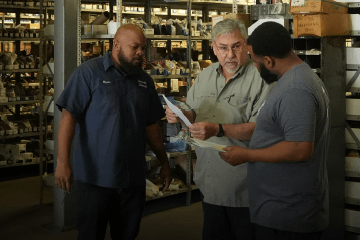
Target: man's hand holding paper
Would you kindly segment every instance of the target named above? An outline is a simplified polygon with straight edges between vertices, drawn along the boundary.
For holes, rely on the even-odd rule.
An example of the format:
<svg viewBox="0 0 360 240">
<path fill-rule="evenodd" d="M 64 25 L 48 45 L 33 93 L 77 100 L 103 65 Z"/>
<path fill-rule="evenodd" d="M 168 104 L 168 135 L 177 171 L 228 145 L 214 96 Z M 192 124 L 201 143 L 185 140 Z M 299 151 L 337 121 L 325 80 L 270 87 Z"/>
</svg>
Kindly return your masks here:
<svg viewBox="0 0 360 240">
<path fill-rule="evenodd" d="M 170 118 L 171 118 L 176 122 L 172 122 L 175 123 L 179 121 L 179 120 L 183 121 L 181 122 L 187 126 L 191 125 L 191 123 L 187 117 L 184 114 L 181 109 L 176 106 L 167 99 L 165 95 L 162 95 L 167 105 L 167 112 L 169 108 L 170 109 L 172 113 L 177 115 L 179 118 L 180 119 L 173 118 L 175 117 L 171 114 L 170 113 Z M 168 116 L 167 114 L 166 116 Z"/>
<path fill-rule="evenodd" d="M 190 127 L 189 125 L 189 129 L 195 139 L 205 140 L 213 136 L 216 136 L 219 130 L 218 128 L 218 124 L 216 124 L 208 122 L 196 122 L 198 123 L 193 123 Z"/>
<path fill-rule="evenodd" d="M 176 114 L 172 112 L 170 108 L 167 106 L 165 106 L 166 109 L 165 114 L 166 112 L 166 117 L 169 123 L 172 124 L 176 123 L 180 121 L 180 119 Z"/>
</svg>

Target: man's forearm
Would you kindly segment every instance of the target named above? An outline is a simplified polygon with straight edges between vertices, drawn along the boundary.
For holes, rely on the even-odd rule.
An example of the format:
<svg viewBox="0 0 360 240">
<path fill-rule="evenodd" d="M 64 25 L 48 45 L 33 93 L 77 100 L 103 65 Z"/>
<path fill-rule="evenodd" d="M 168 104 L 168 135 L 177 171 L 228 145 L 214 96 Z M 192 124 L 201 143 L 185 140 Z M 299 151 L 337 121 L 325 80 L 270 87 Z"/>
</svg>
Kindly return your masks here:
<svg viewBox="0 0 360 240">
<path fill-rule="evenodd" d="M 295 162 L 307 161 L 311 156 L 313 152 L 314 148 L 314 142 L 296 142 L 282 141 L 270 147 L 261 149 L 245 149 L 243 155 L 247 162 L 264 162 L 268 163 Z"/>
<path fill-rule="evenodd" d="M 251 122 L 250 123 L 236 124 L 237 125 L 231 124 L 224 124 L 223 126 L 224 132 L 224 136 L 235 139 L 242 140 L 250 140 L 253 134 L 256 124 L 257 123 Z"/>
<path fill-rule="evenodd" d="M 58 163 L 67 164 L 69 164 L 71 144 L 75 133 L 75 125 L 76 121 L 74 117 L 68 112 L 64 109 L 62 110 L 62 114 L 58 135 Z"/>
</svg>

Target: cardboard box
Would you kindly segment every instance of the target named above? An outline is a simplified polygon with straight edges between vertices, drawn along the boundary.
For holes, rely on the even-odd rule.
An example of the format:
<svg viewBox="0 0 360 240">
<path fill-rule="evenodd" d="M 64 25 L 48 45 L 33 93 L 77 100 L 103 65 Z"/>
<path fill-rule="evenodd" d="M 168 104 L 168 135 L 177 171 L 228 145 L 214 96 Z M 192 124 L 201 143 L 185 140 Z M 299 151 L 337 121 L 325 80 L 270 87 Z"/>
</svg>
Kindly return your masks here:
<svg viewBox="0 0 360 240">
<path fill-rule="evenodd" d="M 94 35 L 107 34 L 107 25 L 91 25 L 92 27 L 92 34 Z"/>
<path fill-rule="evenodd" d="M 93 54 L 100 54 L 102 50 L 102 47 L 101 46 L 97 46 L 93 45 Z"/>
<path fill-rule="evenodd" d="M 26 152 L 28 153 L 24 153 L 22 154 L 23 158 L 23 164 L 28 164 L 35 163 L 35 159 L 33 157 L 33 153 L 31 152 Z"/>
<path fill-rule="evenodd" d="M 350 30 L 353 31 L 360 31 L 360 15 L 358 14 L 350 14 Z"/>
<path fill-rule="evenodd" d="M 349 35 L 350 31 L 350 18 L 349 14 L 332 14 L 328 15 L 322 14 L 316 15 L 293 15 L 294 34 L 293 32 L 294 37 L 305 36 L 330 36 Z"/>
<path fill-rule="evenodd" d="M 351 47 L 347 47 L 346 50 L 346 63 L 348 64 L 352 64 L 356 65 L 360 64 L 360 48 Z M 353 76 L 355 74 L 354 72 Z"/>
<path fill-rule="evenodd" d="M 230 18 L 235 19 L 239 19 L 243 21 L 245 23 L 246 29 L 248 29 L 250 25 L 250 14 L 240 14 L 230 13 L 232 14 L 220 15 L 212 16 L 212 26 L 214 27 L 215 24 L 225 19 Z"/>
<path fill-rule="evenodd" d="M 32 23 L 28 24 L 24 24 L 25 27 L 29 29 L 40 29 L 40 23 Z"/>
<path fill-rule="evenodd" d="M 14 164 L 19 164 L 19 163 L 23 164 L 24 162 L 23 155 L 12 155 L 11 158 L 11 163 Z"/>
<path fill-rule="evenodd" d="M 346 101 L 346 114 L 349 115 L 360 115 L 360 99 L 355 99 L 347 98 Z"/>
<path fill-rule="evenodd" d="M 83 25 L 82 28 L 82 34 L 85 35 L 92 35 L 92 25 Z"/>
<path fill-rule="evenodd" d="M 203 69 L 211 65 L 212 65 L 212 61 L 210 60 L 199 60 L 200 67 Z"/>
<path fill-rule="evenodd" d="M 348 4 L 341 3 L 332 1 L 332 0 L 300 0 L 292 0 L 290 4 L 290 13 L 295 14 L 302 14 L 307 13 L 316 14 L 320 13 L 333 14 L 344 14 L 348 12 Z"/>
<path fill-rule="evenodd" d="M 13 144 L 15 145 L 11 145 L 12 152 L 10 152 L 14 155 L 19 155 L 26 152 L 26 144 Z"/>
<path fill-rule="evenodd" d="M 345 157 L 345 171 L 347 171 L 360 172 L 360 158 L 356 157 Z"/>
<path fill-rule="evenodd" d="M 92 4 L 85 4 L 85 9 L 93 9 L 93 8 Z"/>
<path fill-rule="evenodd" d="M 154 29 L 150 28 L 146 29 L 143 29 L 144 34 L 147 35 L 154 35 Z"/>
<path fill-rule="evenodd" d="M 358 182 L 345 181 L 345 197 L 349 198 L 353 198 L 358 199 L 360 198 L 360 183 Z"/>
<path fill-rule="evenodd" d="M 358 224 L 360 221 L 360 211 L 356 210 L 345 209 L 345 226 L 354 227 L 354 228 L 358 228 Z"/>
</svg>

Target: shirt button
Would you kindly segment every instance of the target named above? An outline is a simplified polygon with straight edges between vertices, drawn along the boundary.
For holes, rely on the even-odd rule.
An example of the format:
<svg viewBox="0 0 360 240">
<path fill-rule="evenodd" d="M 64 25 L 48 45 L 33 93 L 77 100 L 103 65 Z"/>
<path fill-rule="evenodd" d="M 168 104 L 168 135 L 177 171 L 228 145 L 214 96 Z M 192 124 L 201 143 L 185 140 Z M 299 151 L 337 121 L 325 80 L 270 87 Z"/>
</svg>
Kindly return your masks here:
<svg viewBox="0 0 360 240">
<path fill-rule="evenodd" d="M 209 175 L 206 176 L 209 177 Z"/>
<path fill-rule="evenodd" d="M 220 88 L 223 88 L 223 86 L 220 86 Z"/>
<path fill-rule="evenodd" d="M 212 116 L 215 117 L 215 115 Z"/>
</svg>

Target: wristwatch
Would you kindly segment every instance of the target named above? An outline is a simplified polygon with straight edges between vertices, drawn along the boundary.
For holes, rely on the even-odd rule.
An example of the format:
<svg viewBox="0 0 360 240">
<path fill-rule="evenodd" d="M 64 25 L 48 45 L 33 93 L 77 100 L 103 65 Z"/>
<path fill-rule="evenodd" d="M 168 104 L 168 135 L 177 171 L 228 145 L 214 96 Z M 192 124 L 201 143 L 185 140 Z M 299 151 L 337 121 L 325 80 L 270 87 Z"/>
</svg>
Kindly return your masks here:
<svg viewBox="0 0 360 240">
<path fill-rule="evenodd" d="M 219 126 L 219 131 L 217 135 L 217 137 L 221 137 L 224 136 L 224 131 L 222 125 L 223 124 L 218 124 Z"/>
</svg>

